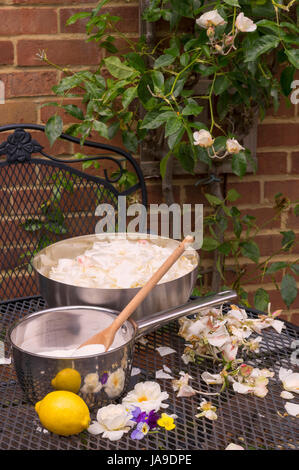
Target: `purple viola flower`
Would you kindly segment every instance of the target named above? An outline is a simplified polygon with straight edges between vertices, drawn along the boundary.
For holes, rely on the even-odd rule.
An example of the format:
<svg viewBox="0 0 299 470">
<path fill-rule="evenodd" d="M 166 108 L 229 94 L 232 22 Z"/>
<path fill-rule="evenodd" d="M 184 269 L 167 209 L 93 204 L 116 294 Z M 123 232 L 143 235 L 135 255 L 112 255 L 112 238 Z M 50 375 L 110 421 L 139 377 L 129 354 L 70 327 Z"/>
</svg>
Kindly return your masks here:
<svg viewBox="0 0 299 470">
<path fill-rule="evenodd" d="M 145 422 L 145 421 L 147 418 L 146 412 L 142 412 L 140 408 L 139 407 L 135 407 L 134 410 L 131 411 L 132 417 L 133 420 L 137 423 L 141 422 Z"/>
<path fill-rule="evenodd" d="M 102 374 L 100 381 L 102 384 L 103 385 L 107 383 L 108 377 L 108 373 L 106 372 Z"/>
<path fill-rule="evenodd" d="M 139 422 L 134 430 L 131 434 L 131 438 L 134 439 L 140 440 L 148 433 L 150 428 L 149 427 L 147 423 L 142 421 L 140 422 Z"/>
<path fill-rule="evenodd" d="M 156 410 L 151 410 L 149 413 L 147 418 L 146 421 L 150 429 L 151 430 L 157 427 L 157 421 L 160 417 L 160 415 L 159 414 L 154 411 Z"/>
</svg>

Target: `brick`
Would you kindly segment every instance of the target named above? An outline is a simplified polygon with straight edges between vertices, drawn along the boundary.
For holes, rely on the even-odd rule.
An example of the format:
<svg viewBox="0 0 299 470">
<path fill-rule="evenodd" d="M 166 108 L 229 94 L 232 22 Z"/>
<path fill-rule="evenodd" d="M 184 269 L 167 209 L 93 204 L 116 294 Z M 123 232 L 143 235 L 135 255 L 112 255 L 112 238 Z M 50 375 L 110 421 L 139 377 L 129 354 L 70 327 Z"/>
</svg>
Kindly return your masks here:
<svg viewBox="0 0 299 470">
<path fill-rule="evenodd" d="M 299 180 L 289 180 L 279 181 L 268 181 L 264 183 L 264 193 L 265 201 L 269 201 L 273 202 L 275 194 L 280 193 L 287 197 L 292 201 L 298 200 L 298 194 Z"/>
<path fill-rule="evenodd" d="M 295 325 L 299 326 L 299 313 L 293 313 L 291 316 L 290 320 L 292 324 L 293 323 Z"/>
<path fill-rule="evenodd" d="M 256 266 L 252 264 L 245 264 L 241 266 L 244 270 L 244 274 L 241 279 L 241 285 L 257 284 L 259 282 L 268 283 L 272 283 L 273 279 L 271 276 L 267 275 L 264 276 L 262 282 L 261 277 L 262 271 L 257 271 Z M 235 282 L 237 278 L 234 269 L 229 269 L 232 267 L 229 265 L 227 265 L 227 269 L 225 272 L 225 285 L 231 285 Z M 280 271 L 276 273 L 275 272 L 274 277 L 276 282 L 280 282 L 282 279 L 282 271 Z"/>
<path fill-rule="evenodd" d="M 237 201 L 237 206 L 241 205 L 256 204 L 260 202 L 260 186 L 259 182 L 238 182 L 232 181 L 228 183 L 227 190 L 231 189 L 235 189 L 240 195 L 240 197 Z M 229 205 L 236 205 L 236 202 L 234 202 Z"/>
<path fill-rule="evenodd" d="M 258 165 L 257 174 L 265 175 L 276 174 L 280 174 L 287 173 L 287 152 L 270 152 L 268 153 L 258 153 L 257 157 Z"/>
<path fill-rule="evenodd" d="M 208 208 L 209 204 L 204 194 L 206 193 L 210 193 L 209 189 L 206 186 L 205 190 L 202 186 L 189 185 L 185 185 L 184 187 L 185 197 L 184 203 L 195 204 L 202 204 Z"/>
<path fill-rule="evenodd" d="M 28 72 L 19 72 L 15 71 L 12 73 L 0 73 L 0 79 L 5 83 L 5 95 L 6 99 L 19 97 L 38 96 L 53 94 L 52 88 L 58 81 L 58 73 L 54 71 Z"/>
<path fill-rule="evenodd" d="M 120 17 L 121 19 L 116 25 L 117 29 L 122 32 L 129 33 L 135 32 L 138 33 L 139 29 L 139 12 L 138 5 L 127 5 L 125 6 L 114 6 L 102 9 L 100 13 L 110 13 L 111 15 Z M 65 8 L 60 10 L 60 15 L 61 33 L 86 33 L 85 26 L 89 19 L 84 19 L 78 20 L 75 24 L 71 25 L 66 24 L 68 19 L 73 15 L 81 11 L 82 11 L 82 7 L 80 8 Z M 83 10 L 86 11 L 91 11 L 90 7 Z"/>
<path fill-rule="evenodd" d="M 280 104 L 278 109 L 276 112 L 273 107 L 269 108 L 267 111 L 266 116 L 270 116 L 275 118 L 288 117 L 294 117 L 296 108 L 294 104 L 290 103 L 290 105 L 289 106 L 286 100 L 282 95 L 281 97 Z"/>
<path fill-rule="evenodd" d="M 23 8 L 15 9 L 17 8 L 6 9 L 0 8 L 0 15 L 2 19 L 2 23 L 0 31 L 0 35 L 6 36 L 9 35 L 36 34 L 53 34 L 57 33 L 57 14 L 54 9 L 40 8 L 33 9 Z"/>
<path fill-rule="evenodd" d="M 291 154 L 291 160 L 292 164 L 291 171 L 292 174 L 299 174 L 299 152 L 295 152 Z"/>
<path fill-rule="evenodd" d="M 287 310 L 287 308 L 282 298 L 279 290 L 275 289 L 271 290 L 272 289 L 268 290 L 266 289 L 269 295 L 270 299 L 271 307 L 271 311 L 273 312 L 276 310 L 282 309 L 283 310 Z M 292 309 L 298 308 L 299 306 L 299 294 L 291 306 Z M 253 304 L 253 301 L 255 293 L 256 292 L 250 292 L 248 296 L 250 304 L 254 305 Z"/>
<path fill-rule="evenodd" d="M 81 4 L 85 2 L 82 0 L 12 0 L 12 3 L 17 5 L 21 5 L 23 4 L 27 6 L 32 5 L 37 5 L 35 4 L 42 5 L 51 5 L 55 4 L 59 5 L 64 4 Z M 97 4 L 96 0 L 95 2 L 94 1 L 95 5 Z"/>
<path fill-rule="evenodd" d="M 149 185 L 147 186 L 148 194 L 148 203 L 151 204 L 160 204 L 164 202 L 163 197 L 162 189 L 162 185 Z M 180 202 L 180 188 L 177 186 L 173 186 L 173 190 L 175 202 L 178 203 Z"/>
<path fill-rule="evenodd" d="M 0 65 L 10 65 L 14 63 L 14 52 L 13 45 L 11 41 L 7 41 L 1 40 L 0 43 Z"/>
<path fill-rule="evenodd" d="M 299 216 L 297 216 L 295 215 L 293 210 L 288 211 L 287 222 L 286 224 L 288 229 L 297 230 L 299 230 Z"/>
<path fill-rule="evenodd" d="M 255 237 L 255 241 L 259 247 L 261 255 L 262 256 L 268 256 L 272 255 L 280 250 L 281 247 L 282 235 L 278 233 L 278 231 L 269 236 L 270 235 L 259 235 Z"/>
<path fill-rule="evenodd" d="M 36 54 L 41 50 L 45 50 L 49 59 L 59 65 L 97 65 L 102 57 L 98 45 L 95 43 L 88 43 L 84 40 L 75 39 L 61 40 L 41 40 L 23 39 L 18 41 L 17 50 L 18 66 L 44 66 L 45 64 L 37 58 Z"/>
<path fill-rule="evenodd" d="M 259 227 L 263 227 L 267 229 L 279 229 L 281 226 L 281 215 L 274 219 L 275 215 L 274 209 L 261 207 L 256 209 L 240 209 L 241 214 L 241 218 L 246 215 L 251 216 L 257 219 L 253 222 Z M 233 223 L 230 217 L 228 220 L 228 226 L 227 231 L 233 231 Z M 246 227 L 244 224 L 244 230 Z"/>
<path fill-rule="evenodd" d="M 292 123 L 282 123 L 276 124 L 273 123 L 269 124 L 260 124 L 258 127 L 258 141 L 257 143 L 258 147 L 267 147 L 294 146 L 299 145 L 299 141 L 298 124 Z"/>
<path fill-rule="evenodd" d="M 33 123 L 37 122 L 37 110 L 35 102 L 24 101 L 20 101 L 12 102 L 7 101 L 5 104 L 1 105 L 0 121 L 0 125 L 4 125 L 12 123 Z"/>
<path fill-rule="evenodd" d="M 80 121 L 66 112 L 63 108 L 59 108 L 55 106 L 47 106 L 41 108 L 41 113 L 40 120 L 41 118 L 41 123 L 46 123 L 50 117 L 54 115 L 55 114 L 60 115 L 63 120 L 64 124 L 78 123 L 82 121 Z M 66 100 L 66 99 L 62 101 L 58 100 L 53 100 L 62 103 L 60 104 L 66 105 L 73 104 L 77 106 L 85 112 L 85 108 L 86 108 L 83 103 L 82 105 L 82 100 L 74 99 L 70 100 Z"/>
</svg>

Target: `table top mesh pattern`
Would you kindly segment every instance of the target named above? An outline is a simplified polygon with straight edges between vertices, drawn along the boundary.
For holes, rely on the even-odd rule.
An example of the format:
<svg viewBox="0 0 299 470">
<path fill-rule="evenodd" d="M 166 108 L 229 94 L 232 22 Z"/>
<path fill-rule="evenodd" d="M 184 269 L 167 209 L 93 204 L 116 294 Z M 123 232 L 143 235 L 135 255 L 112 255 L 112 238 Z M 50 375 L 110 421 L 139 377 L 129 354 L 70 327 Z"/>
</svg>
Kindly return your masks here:
<svg viewBox="0 0 299 470">
<path fill-rule="evenodd" d="M 265 398 L 239 394 L 228 388 L 218 396 L 197 395 L 192 397 L 177 398 L 170 380 L 158 380 L 162 389 L 169 393 L 167 413 L 177 414 L 176 428 L 171 431 L 148 435 L 141 441 L 131 439 L 129 434 L 125 434 L 119 441 L 114 442 L 90 434 L 86 431 L 77 436 L 63 437 L 52 434 L 42 428 L 32 404 L 26 403 L 16 378 L 13 365 L 0 365 L 0 449 L 29 450 L 166 450 L 223 450 L 231 442 L 241 445 L 246 449 L 281 449 L 288 450 L 299 449 L 299 432 L 298 419 L 290 416 L 283 416 L 285 400 L 279 396 L 283 389 L 278 376 L 280 366 L 296 371 L 296 367 L 290 361 L 293 341 L 299 338 L 299 328 L 286 322 L 286 327 L 280 335 L 271 328 L 263 331 L 263 338 L 259 354 L 245 358 L 248 364 L 261 368 L 269 368 L 275 372 L 275 377 L 269 381 L 268 392 Z M 184 348 L 184 340 L 177 335 L 178 326 L 176 321 L 145 337 L 149 341 L 145 344 L 137 342 L 135 347 L 134 366 L 141 370 L 141 374 L 132 377 L 129 390 L 138 382 L 146 380 L 155 380 L 155 372 L 167 364 L 175 377 L 182 370 L 189 373 L 192 377 L 191 385 L 205 393 L 213 393 L 219 391 L 219 386 L 205 384 L 200 377 L 203 371 L 218 372 L 218 366 L 211 361 L 205 359 L 199 364 L 184 364 L 181 358 Z M 0 304 L 0 310 L 2 323 L 1 334 L 3 340 L 9 327 L 26 314 L 46 308 L 44 301 L 41 296 L 12 302 Z M 197 408 L 204 397 L 217 407 L 218 420 L 212 421 L 194 416 L 199 412 Z M 159 346 L 168 346 L 176 350 L 175 354 L 162 357 L 155 349 Z M 96 410 L 91 413 L 91 418 L 95 420 Z M 247 309 L 248 315 L 256 315 Z"/>
</svg>

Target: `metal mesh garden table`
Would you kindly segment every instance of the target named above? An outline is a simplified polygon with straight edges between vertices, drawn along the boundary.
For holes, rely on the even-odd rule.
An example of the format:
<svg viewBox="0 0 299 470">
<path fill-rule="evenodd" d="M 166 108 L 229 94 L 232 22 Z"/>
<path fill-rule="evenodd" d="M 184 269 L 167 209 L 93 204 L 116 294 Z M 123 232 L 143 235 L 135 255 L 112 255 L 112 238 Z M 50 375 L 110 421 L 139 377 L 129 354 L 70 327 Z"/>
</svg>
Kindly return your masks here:
<svg viewBox="0 0 299 470">
<path fill-rule="evenodd" d="M 209 397 L 198 395 L 190 397 L 178 398 L 173 390 L 170 380 L 159 380 L 162 389 L 169 393 L 167 413 L 177 414 L 176 427 L 173 431 L 150 434 L 140 441 L 131 439 L 128 433 L 119 440 L 114 442 L 90 434 L 86 431 L 76 436 L 64 437 L 55 435 L 42 428 L 33 405 L 26 402 L 16 379 L 13 364 L 0 366 L 0 449 L 19 450 L 165 450 L 223 450 L 231 442 L 238 444 L 247 449 L 277 449 L 290 450 L 299 449 L 299 432 L 298 419 L 289 415 L 285 416 L 284 399 L 280 397 L 282 386 L 278 376 L 279 367 L 295 370 L 296 366 L 289 361 L 299 335 L 299 328 L 287 322 L 280 335 L 272 328 L 264 329 L 260 352 L 252 358 L 246 358 L 246 363 L 257 367 L 268 368 L 275 372 L 275 376 L 268 385 L 268 394 L 263 398 L 235 393 L 231 388 L 227 388 L 219 395 Z M 188 372 L 193 378 L 192 385 L 204 392 L 215 393 L 218 386 L 205 384 L 200 377 L 203 371 L 216 372 L 216 365 L 207 359 L 198 364 L 184 364 L 181 358 L 185 344 L 183 339 L 177 335 L 178 326 L 176 321 L 147 336 L 147 344 L 137 342 L 135 349 L 134 367 L 141 369 L 140 374 L 131 378 L 130 390 L 138 382 L 146 380 L 155 380 L 155 371 L 166 365 L 177 375 L 182 370 Z M 35 297 L 0 303 L 0 309 L 2 325 L 2 340 L 11 325 L 25 315 L 46 308 L 45 302 L 39 295 Z M 214 421 L 203 418 L 196 418 L 199 404 L 203 397 L 211 401 L 217 408 L 218 419 Z M 176 353 L 161 357 L 156 349 L 159 346 L 168 346 L 176 350 Z M 249 316 L 256 316 L 257 312 L 246 310 Z M 91 413 L 91 418 L 95 420 L 96 410 Z"/>
</svg>

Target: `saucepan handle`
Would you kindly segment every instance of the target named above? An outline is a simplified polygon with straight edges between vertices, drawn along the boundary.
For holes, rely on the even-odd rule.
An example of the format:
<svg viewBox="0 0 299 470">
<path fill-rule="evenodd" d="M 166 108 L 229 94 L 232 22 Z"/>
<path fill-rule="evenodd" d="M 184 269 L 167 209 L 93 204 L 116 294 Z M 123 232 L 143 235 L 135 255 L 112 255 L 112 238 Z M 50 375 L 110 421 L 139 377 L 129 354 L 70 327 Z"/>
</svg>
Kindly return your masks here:
<svg viewBox="0 0 299 470">
<path fill-rule="evenodd" d="M 180 306 L 162 311 L 157 313 L 152 317 L 144 320 L 137 321 L 137 328 L 136 339 L 174 320 L 199 311 L 200 309 L 211 308 L 230 301 L 236 298 L 237 296 L 236 292 L 232 290 L 227 290 L 213 295 L 201 298 L 198 298 Z"/>
</svg>

